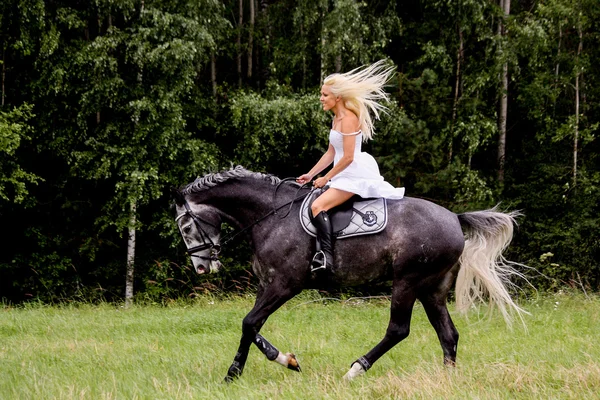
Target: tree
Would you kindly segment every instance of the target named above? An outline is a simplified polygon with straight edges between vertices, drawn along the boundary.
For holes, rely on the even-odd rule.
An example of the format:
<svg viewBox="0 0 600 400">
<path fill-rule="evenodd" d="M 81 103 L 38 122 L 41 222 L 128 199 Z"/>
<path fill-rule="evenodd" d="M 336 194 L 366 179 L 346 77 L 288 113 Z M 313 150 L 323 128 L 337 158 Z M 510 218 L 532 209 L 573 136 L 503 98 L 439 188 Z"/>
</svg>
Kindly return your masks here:
<svg viewBox="0 0 600 400">
<path fill-rule="evenodd" d="M 188 14 L 173 13 L 166 7 L 156 8 L 157 4 L 148 1 L 133 9 L 125 5 L 120 9 L 111 2 L 100 3 L 101 19 L 106 20 L 120 14 L 120 23 L 114 23 L 103 32 L 80 45 L 69 54 L 69 63 L 64 59 L 59 63 L 77 84 L 68 87 L 53 85 L 54 92 L 81 99 L 75 107 L 75 126 L 71 125 L 61 136 L 62 142 L 52 143 L 71 162 L 71 174 L 91 180 L 100 181 L 108 180 L 114 183 L 114 195 L 103 207 L 103 214 L 95 221 L 100 231 L 113 227 L 120 232 L 127 231 L 130 242 L 128 254 L 128 282 L 127 299 L 131 296 L 132 262 L 135 243 L 135 230 L 143 226 L 138 217 L 141 207 L 160 197 L 165 187 L 178 181 L 177 174 L 187 167 L 191 171 L 199 171 L 214 164 L 216 150 L 202 139 L 196 138 L 186 128 L 186 118 L 183 112 L 186 101 L 196 78 L 198 62 L 207 63 L 214 40 L 200 18 L 195 12 L 200 12 L 202 6 L 188 10 Z M 175 9 L 182 4 L 171 4 Z"/>
<path fill-rule="evenodd" d="M 498 141 L 498 153 L 497 157 L 498 169 L 498 182 L 504 182 L 504 175 L 506 151 L 506 130 L 508 107 L 508 61 L 502 62 L 502 69 L 500 75 L 500 89 L 498 119 L 498 130 L 499 134 Z M 499 37 L 499 58 L 505 58 L 505 47 L 502 43 L 506 40 L 505 37 L 507 36 L 506 21 L 510 14 L 510 0 L 499 0 L 501 12 L 501 16 L 498 21 L 497 33 Z"/>
<path fill-rule="evenodd" d="M 0 110 L 0 156 L 0 200 L 8 201 L 18 203 L 24 202 L 28 194 L 27 185 L 39 183 L 40 177 L 23 169 L 19 164 L 17 153 L 22 142 L 31 139 L 29 135 L 32 129 L 29 121 L 33 118 L 32 109 L 32 105 L 25 104 L 8 112 Z"/>
</svg>

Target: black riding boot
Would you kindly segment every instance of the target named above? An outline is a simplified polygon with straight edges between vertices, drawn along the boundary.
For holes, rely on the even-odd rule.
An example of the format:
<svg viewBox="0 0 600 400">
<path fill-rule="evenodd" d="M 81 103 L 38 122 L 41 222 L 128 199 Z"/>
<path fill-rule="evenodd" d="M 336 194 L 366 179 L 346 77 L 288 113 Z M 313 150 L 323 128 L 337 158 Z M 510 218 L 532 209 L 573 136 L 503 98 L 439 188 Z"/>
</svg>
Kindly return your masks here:
<svg viewBox="0 0 600 400">
<path fill-rule="evenodd" d="M 311 272 L 325 268 L 331 270 L 333 266 L 333 236 L 332 227 L 328 213 L 326 211 L 322 211 L 317 216 L 313 217 L 312 222 L 317 230 L 317 251 L 311 263 Z"/>
</svg>

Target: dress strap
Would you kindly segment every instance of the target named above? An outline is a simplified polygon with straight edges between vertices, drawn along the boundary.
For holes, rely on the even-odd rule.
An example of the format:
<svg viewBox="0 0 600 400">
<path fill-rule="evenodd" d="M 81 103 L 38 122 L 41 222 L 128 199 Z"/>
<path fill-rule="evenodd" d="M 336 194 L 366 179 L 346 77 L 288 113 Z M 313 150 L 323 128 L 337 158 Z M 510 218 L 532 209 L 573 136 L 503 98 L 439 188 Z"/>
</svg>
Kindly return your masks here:
<svg viewBox="0 0 600 400">
<path fill-rule="evenodd" d="M 362 133 L 362 130 L 356 131 L 358 132 L 348 133 L 343 133 L 337 130 L 333 129 L 332 130 L 344 136 L 354 136 L 358 135 Z"/>
</svg>

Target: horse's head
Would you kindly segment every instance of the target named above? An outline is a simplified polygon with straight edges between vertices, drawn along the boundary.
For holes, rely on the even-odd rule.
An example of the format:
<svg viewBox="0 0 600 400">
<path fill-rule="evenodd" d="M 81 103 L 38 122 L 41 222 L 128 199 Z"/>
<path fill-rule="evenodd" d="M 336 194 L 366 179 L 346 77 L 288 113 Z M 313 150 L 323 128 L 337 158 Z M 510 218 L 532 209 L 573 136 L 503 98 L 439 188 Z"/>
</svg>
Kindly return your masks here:
<svg viewBox="0 0 600 400">
<path fill-rule="evenodd" d="M 175 189 L 172 191 L 176 201 L 176 221 L 195 269 L 198 274 L 211 273 L 217 272 L 222 266 L 218 259 L 218 255 L 220 251 L 220 237 L 221 217 L 215 209 L 207 205 L 189 203 L 182 193 Z"/>
</svg>

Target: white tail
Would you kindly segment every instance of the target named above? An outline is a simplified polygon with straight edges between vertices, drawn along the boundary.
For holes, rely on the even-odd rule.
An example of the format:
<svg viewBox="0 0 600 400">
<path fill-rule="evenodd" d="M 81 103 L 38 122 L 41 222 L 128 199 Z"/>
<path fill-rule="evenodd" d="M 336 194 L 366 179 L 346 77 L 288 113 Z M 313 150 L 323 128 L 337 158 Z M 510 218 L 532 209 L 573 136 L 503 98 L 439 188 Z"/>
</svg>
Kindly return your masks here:
<svg viewBox="0 0 600 400">
<path fill-rule="evenodd" d="M 494 208 L 489 210 L 465 213 L 457 216 L 466 231 L 467 237 L 464 249 L 459 261 L 461 266 L 456 283 L 456 303 L 459 311 L 465 313 L 473 306 L 476 301 L 484 301 L 487 297 L 491 305 L 497 306 L 507 324 L 511 326 L 514 312 L 523 321 L 522 314 L 529 314 L 517 305 L 511 297 L 508 288 L 512 287 L 519 288 L 511 281 L 511 277 L 516 276 L 527 280 L 515 267 L 524 265 L 506 260 L 502 254 L 513 238 L 513 227 L 516 223 L 515 218 L 521 214 L 517 212 L 501 213 Z"/>
</svg>

